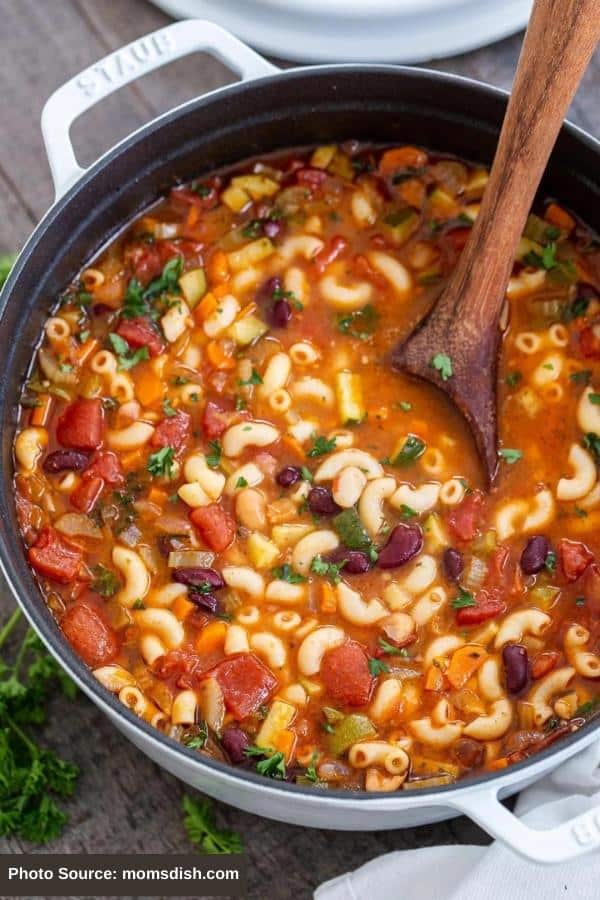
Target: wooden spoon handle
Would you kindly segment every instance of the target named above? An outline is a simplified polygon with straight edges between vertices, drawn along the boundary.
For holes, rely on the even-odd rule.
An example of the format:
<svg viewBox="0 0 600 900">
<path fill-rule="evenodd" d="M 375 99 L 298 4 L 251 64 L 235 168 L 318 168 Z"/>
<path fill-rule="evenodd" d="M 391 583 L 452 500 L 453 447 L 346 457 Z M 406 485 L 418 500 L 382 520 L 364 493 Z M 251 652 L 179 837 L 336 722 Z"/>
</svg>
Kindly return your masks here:
<svg viewBox="0 0 600 900">
<path fill-rule="evenodd" d="M 463 289 L 454 293 L 456 301 L 452 314 L 477 331 L 489 326 L 499 314 L 510 275 L 515 251 L 536 191 L 563 120 L 600 36 L 600 8 L 598 0 L 536 0 L 521 51 L 516 74 L 493 165 L 480 210 L 469 241 L 462 254 L 455 274 Z"/>
</svg>

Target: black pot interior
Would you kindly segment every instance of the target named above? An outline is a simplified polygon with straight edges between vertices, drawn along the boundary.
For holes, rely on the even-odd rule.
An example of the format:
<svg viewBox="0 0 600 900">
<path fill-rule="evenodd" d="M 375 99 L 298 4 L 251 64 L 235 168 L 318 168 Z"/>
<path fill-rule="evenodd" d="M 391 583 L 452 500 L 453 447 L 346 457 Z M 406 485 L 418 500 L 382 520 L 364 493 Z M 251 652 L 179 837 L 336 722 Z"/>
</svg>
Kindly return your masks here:
<svg viewBox="0 0 600 900">
<path fill-rule="evenodd" d="M 352 139 L 378 143 L 416 143 L 432 150 L 490 164 L 506 103 L 506 94 L 461 78 L 396 67 L 340 66 L 297 70 L 247 84 L 234 85 L 183 106 L 146 127 L 107 155 L 50 211 L 29 242 L 0 298 L 0 333 L 3 343 L 3 376 L 0 382 L 3 475 L 0 488 L 0 554 L 8 577 L 39 630 L 52 645 L 61 644 L 60 655 L 85 683 L 98 689 L 92 676 L 59 637 L 58 630 L 47 612 L 25 561 L 14 509 L 12 482 L 12 446 L 20 389 L 44 321 L 56 297 L 89 258 L 129 220 L 177 181 L 184 181 L 255 155 L 296 146 Z M 598 143 L 569 126 L 562 131 L 540 192 L 560 199 L 593 228 L 600 231 L 600 175 Z M 122 716 L 138 723 L 141 730 L 151 730 L 109 697 Z M 221 769 L 223 764 L 207 762 L 210 767 Z M 260 778 L 246 773 L 243 778 Z"/>
</svg>

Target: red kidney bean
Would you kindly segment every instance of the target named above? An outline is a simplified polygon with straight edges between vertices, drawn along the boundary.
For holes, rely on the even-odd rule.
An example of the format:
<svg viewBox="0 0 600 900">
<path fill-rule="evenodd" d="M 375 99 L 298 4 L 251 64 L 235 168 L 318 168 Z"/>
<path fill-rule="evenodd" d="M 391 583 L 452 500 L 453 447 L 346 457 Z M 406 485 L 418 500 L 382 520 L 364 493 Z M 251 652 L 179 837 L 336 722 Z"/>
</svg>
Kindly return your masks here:
<svg viewBox="0 0 600 900">
<path fill-rule="evenodd" d="M 247 747 L 250 746 L 250 740 L 244 731 L 236 726 L 230 726 L 225 728 L 221 736 L 220 742 L 223 749 L 227 754 L 232 764 L 240 764 L 247 761 L 247 757 L 244 752 Z"/>
<path fill-rule="evenodd" d="M 222 576 L 217 570 L 206 567 L 180 567 L 174 569 L 172 575 L 174 581 L 192 587 L 209 584 L 212 590 L 218 590 L 225 587 L 225 582 Z"/>
<path fill-rule="evenodd" d="M 275 301 L 271 308 L 267 311 L 267 318 L 270 324 L 274 327 L 281 328 L 286 328 L 292 317 L 292 310 L 289 302 L 286 298 L 282 298 Z"/>
<path fill-rule="evenodd" d="M 334 500 L 330 490 L 328 488 L 320 486 L 315 486 L 310 491 L 307 498 L 308 506 L 311 512 L 320 515 L 333 515 L 341 510 Z"/>
<path fill-rule="evenodd" d="M 189 547 L 189 541 L 185 536 L 169 535 L 160 535 L 157 540 L 158 549 L 162 556 L 168 557 L 171 552 L 190 548 Z"/>
<path fill-rule="evenodd" d="M 598 299 L 600 296 L 597 290 L 593 285 L 586 282 L 580 282 L 577 284 L 576 297 L 579 298 L 590 300 Z"/>
<path fill-rule="evenodd" d="M 268 302 L 272 301 L 274 293 L 282 290 L 282 280 L 277 276 L 268 279 L 259 287 L 255 298 L 257 302 Z"/>
<path fill-rule="evenodd" d="M 115 312 L 115 309 L 107 304 L 103 303 L 98 303 L 93 305 L 92 310 L 94 315 L 100 316 Z"/>
<path fill-rule="evenodd" d="M 521 556 L 520 563 L 522 571 L 527 575 L 531 575 L 539 573 L 544 567 L 545 563 L 550 547 L 549 543 L 546 537 L 538 535 L 530 538 L 527 542 Z"/>
<path fill-rule="evenodd" d="M 452 746 L 452 753 L 454 757 L 461 766 L 467 769 L 474 768 L 482 763 L 484 755 L 484 749 L 482 745 L 473 739 L 467 738 L 461 738 Z"/>
<path fill-rule="evenodd" d="M 386 569 L 399 567 L 404 565 L 420 553 L 423 547 L 423 535 L 420 526 L 399 524 L 393 529 L 385 546 L 380 550 L 377 563 L 380 568 Z"/>
<path fill-rule="evenodd" d="M 454 548 L 450 547 L 444 551 L 442 562 L 445 577 L 450 581 L 457 582 L 461 576 L 464 568 L 464 562 L 462 554 Z"/>
<path fill-rule="evenodd" d="M 371 566 L 371 562 L 367 554 L 364 551 L 350 550 L 343 548 L 338 548 L 326 555 L 326 561 L 335 564 L 339 564 L 345 562 L 343 569 L 344 573 L 351 574 L 363 574 L 370 570 Z"/>
<path fill-rule="evenodd" d="M 289 487 L 294 485 L 300 480 L 302 476 L 300 468 L 295 466 L 287 466 L 279 471 L 276 477 L 276 483 L 283 487 Z"/>
<path fill-rule="evenodd" d="M 187 595 L 188 599 L 198 607 L 212 613 L 216 613 L 219 605 L 219 602 L 215 594 L 202 592 L 191 586 Z"/>
<path fill-rule="evenodd" d="M 517 694 L 523 690 L 527 683 L 529 678 L 529 663 L 527 651 L 524 646 L 517 644 L 508 644 L 503 647 L 502 655 L 505 672 L 507 691 L 512 694 Z"/>
<path fill-rule="evenodd" d="M 47 455 L 43 463 L 43 468 L 46 473 L 52 474 L 68 470 L 75 471 L 82 471 L 89 465 L 90 453 L 76 450 L 57 450 Z"/>
</svg>

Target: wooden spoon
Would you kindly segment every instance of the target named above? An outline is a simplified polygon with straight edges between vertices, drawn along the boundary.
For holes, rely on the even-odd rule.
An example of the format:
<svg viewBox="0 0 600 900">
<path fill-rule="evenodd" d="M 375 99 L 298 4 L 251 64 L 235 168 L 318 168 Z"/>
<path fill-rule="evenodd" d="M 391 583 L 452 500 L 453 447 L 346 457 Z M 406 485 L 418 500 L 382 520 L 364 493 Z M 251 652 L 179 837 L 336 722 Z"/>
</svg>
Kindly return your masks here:
<svg viewBox="0 0 600 900">
<path fill-rule="evenodd" d="M 491 172 L 475 224 L 457 266 L 434 308 L 410 336 L 392 352 L 393 367 L 426 380 L 443 390 L 463 414 L 473 434 L 489 487 L 493 483 L 498 468 L 496 398 L 497 364 L 501 334 L 499 320 L 518 243 L 535 194 L 564 117 L 600 36 L 600 0 L 536 0 L 522 47 L 514 83 Z M 451 360 L 451 376 L 447 364 L 441 372 L 431 364 L 436 354 L 443 354 Z"/>
</svg>

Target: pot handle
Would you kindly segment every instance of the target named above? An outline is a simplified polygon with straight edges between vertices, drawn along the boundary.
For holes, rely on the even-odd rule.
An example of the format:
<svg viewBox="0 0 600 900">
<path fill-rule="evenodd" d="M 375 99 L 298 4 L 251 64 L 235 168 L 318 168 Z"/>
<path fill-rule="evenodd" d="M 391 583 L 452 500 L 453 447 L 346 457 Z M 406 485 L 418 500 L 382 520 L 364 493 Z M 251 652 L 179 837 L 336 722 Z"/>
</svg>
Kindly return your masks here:
<svg viewBox="0 0 600 900">
<path fill-rule="evenodd" d="M 244 80 L 271 74 L 279 70 L 223 28 L 211 22 L 198 19 L 190 19 L 177 22 L 138 39 L 105 57 L 68 81 L 54 92 L 47 101 L 42 111 L 41 126 L 46 151 L 56 192 L 56 199 L 62 196 L 86 171 L 78 165 L 70 137 L 70 127 L 79 116 L 98 102 L 139 77 L 183 56 L 199 51 L 205 51 L 217 58 Z"/>
<path fill-rule="evenodd" d="M 532 862 L 546 864 L 565 862 L 587 853 L 600 845 L 600 807 L 594 807 L 555 827 L 548 829 L 539 829 L 530 827 L 503 805 L 498 798 L 498 788 L 487 787 L 480 789 L 473 788 L 469 793 L 450 803 L 455 809 L 467 815 L 493 837 L 500 840 L 513 850 Z"/>
</svg>

